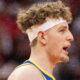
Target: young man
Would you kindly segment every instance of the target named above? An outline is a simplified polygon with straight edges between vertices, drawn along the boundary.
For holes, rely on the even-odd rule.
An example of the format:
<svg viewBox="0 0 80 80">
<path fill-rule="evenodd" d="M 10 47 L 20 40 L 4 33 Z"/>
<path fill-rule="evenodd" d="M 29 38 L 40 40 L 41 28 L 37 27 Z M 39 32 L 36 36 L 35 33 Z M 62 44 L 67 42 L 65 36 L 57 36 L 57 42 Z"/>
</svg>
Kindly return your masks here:
<svg viewBox="0 0 80 80">
<path fill-rule="evenodd" d="M 11 75 L 9 76 L 8 80 L 55 80 L 55 79 L 52 75 L 53 70 L 56 64 L 60 62 L 65 62 L 69 61 L 69 58 L 67 49 L 70 48 L 71 44 L 70 43 L 73 39 L 73 37 L 70 31 L 69 32 L 69 27 L 68 25 L 72 20 L 71 12 L 70 12 L 69 8 L 64 5 L 61 1 L 56 1 L 58 2 L 46 2 L 33 5 L 32 7 L 27 10 L 23 11 L 23 12 L 21 11 L 19 12 L 17 22 L 20 29 L 27 34 L 28 34 L 31 46 L 31 55 L 29 59 L 15 69 Z"/>
</svg>

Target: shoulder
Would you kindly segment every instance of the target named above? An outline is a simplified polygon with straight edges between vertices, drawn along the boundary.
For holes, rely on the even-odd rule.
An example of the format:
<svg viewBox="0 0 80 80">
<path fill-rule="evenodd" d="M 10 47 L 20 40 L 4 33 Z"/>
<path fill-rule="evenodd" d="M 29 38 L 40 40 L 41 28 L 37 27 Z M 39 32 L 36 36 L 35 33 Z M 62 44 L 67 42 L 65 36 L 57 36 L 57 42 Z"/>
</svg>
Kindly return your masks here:
<svg viewBox="0 0 80 80">
<path fill-rule="evenodd" d="M 8 80 L 43 80 L 43 78 L 41 72 L 35 67 L 31 65 L 24 65 L 26 66 L 22 66 L 17 69 L 15 69 L 9 77 Z"/>
</svg>

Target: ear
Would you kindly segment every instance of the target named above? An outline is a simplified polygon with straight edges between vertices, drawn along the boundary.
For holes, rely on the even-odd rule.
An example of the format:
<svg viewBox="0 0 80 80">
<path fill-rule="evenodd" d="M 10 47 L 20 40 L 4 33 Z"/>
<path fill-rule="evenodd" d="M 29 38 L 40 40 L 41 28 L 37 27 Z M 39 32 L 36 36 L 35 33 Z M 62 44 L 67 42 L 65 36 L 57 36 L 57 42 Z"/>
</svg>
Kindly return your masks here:
<svg viewBox="0 0 80 80">
<path fill-rule="evenodd" d="M 47 36 L 45 32 L 43 31 L 39 31 L 38 33 L 38 37 L 37 38 L 40 43 L 44 45 L 46 45 L 47 41 Z"/>
</svg>

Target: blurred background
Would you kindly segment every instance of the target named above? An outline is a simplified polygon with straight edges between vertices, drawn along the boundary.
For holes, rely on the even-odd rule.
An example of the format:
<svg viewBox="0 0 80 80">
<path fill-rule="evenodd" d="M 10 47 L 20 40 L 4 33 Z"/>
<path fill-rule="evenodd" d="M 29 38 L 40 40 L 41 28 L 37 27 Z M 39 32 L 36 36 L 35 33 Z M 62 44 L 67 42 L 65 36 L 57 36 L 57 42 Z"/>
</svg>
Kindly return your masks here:
<svg viewBox="0 0 80 80">
<path fill-rule="evenodd" d="M 29 58 L 30 54 L 30 50 L 29 41 L 27 35 L 24 34 L 17 28 L 16 19 L 18 9 L 21 8 L 29 7 L 31 4 L 36 3 L 40 1 L 47 1 L 45 0 L 0 0 L 0 80 L 7 80 L 7 78 L 13 70 L 13 69 L 24 61 Z M 72 44 L 72 45 L 70 49 L 69 50 L 70 61 L 67 64 L 63 63 L 58 64 L 55 69 L 53 75 L 55 76 L 56 80 L 80 80 L 80 0 L 62 0 L 67 3 L 67 4 L 71 9 L 73 16 L 73 21 L 70 25 L 70 29 L 74 37 L 74 41 L 70 43 Z"/>
</svg>

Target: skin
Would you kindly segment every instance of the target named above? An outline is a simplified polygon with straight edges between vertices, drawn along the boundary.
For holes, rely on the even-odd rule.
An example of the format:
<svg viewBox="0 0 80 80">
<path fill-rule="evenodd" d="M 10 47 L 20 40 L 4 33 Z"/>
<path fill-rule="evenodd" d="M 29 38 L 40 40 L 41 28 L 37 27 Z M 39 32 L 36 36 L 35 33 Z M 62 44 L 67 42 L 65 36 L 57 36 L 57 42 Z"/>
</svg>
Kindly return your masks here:
<svg viewBox="0 0 80 80">
<path fill-rule="evenodd" d="M 43 31 L 39 31 L 38 34 L 37 41 L 37 45 L 33 48 L 31 48 L 31 52 L 32 51 L 30 59 L 34 61 L 43 69 L 51 74 L 52 74 L 53 69 L 57 63 L 62 62 L 68 62 L 69 60 L 68 52 L 66 49 L 66 51 L 62 48 L 67 47 L 69 48 L 71 46 L 70 42 L 73 40 L 73 36 L 69 30 L 69 27 L 67 22 L 62 22 L 64 23 L 61 23 L 51 28 L 45 32 Z M 45 64 L 45 68 L 44 66 Z"/>
<path fill-rule="evenodd" d="M 48 30 L 46 31 L 39 31 L 37 37 L 37 42 L 36 46 L 31 48 L 31 53 L 30 60 L 32 60 L 41 68 L 47 72 L 51 74 L 52 74 L 53 70 L 53 69 L 57 63 L 61 62 L 65 62 L 69 61 L 69 58 L 67 50 L 65 52 L 63 49 L 64 46 L 68 46 L 68 48 L 70 47 L 70 43 L 73 39 L 73 37 L 70 31 L 69 32 L 69 27 L 67 23 L 68 22 L 64 22 L 59 24 L 55 26 L 54 26 Z M 27 65 L 23 66 L 15 70 L 14 71 L 9 77 L 8 80 L 34 80 L 32 79 L 37 80 L 44 80 L 41 74 L 38 69 L 37 69 L 32 65 Z M 33 73 L 34 71 L 34 75 Z"/>
<path fill-rule="evenodd" d="M 73 39 L 73 37 L 70 31 L 69 32 L 69 27 L 67 23 L 68 22 L 64 22 L 61 24 L 59 24 L 55 26 L 47 31 L 47 35 L 48 39 L 47 37 L 47 43 L 46 41 L 47 45 L 46 50 L 49 56 L 53 63 L 54 59 L 53 61 L 53 56 L 54 58 L 58 64 L 59 61 L 60 62 L 68 62 L 69 60 L 68 51 L 64 51 L 64 49 L 62 48 L 67 47 L 69 48 L 71 45 L 70 43 Z"/>
</svg>

